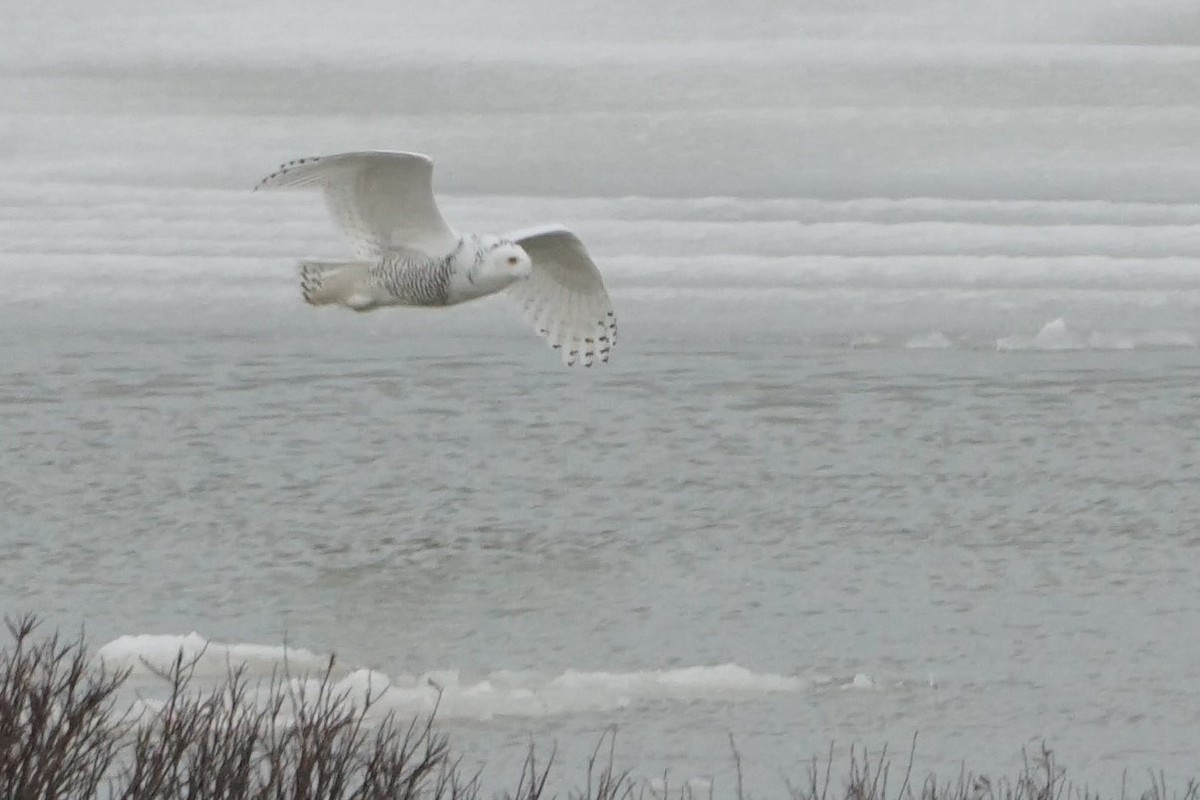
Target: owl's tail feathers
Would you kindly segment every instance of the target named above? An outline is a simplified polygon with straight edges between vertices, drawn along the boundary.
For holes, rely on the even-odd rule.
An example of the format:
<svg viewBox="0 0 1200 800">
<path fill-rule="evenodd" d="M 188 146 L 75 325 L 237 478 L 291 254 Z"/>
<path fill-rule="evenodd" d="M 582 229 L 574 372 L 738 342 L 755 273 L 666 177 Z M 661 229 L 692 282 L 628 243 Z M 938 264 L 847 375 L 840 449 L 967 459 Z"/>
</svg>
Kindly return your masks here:
<svg viewBox="0 0 1200 800">
<path fill-rule="evenodd" d="M 370 281 L 370 262 L 341 262 L 305 261 L 300 263 L 300 282 L 304 301 L 315 306 L 333 304 L 340 304 L 358 311 L 365 311 L 377 306 Z"/>
</svg>

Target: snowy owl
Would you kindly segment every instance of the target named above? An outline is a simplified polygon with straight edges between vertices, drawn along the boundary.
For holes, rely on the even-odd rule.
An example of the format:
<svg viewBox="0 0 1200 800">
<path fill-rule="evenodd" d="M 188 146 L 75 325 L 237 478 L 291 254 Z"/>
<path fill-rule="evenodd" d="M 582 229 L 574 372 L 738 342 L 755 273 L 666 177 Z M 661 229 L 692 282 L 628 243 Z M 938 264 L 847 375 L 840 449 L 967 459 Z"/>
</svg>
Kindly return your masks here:
<svg viewBox="0 0 1200 800">
<path fill-rule="evenodd" d="M 522 304 L 527 321 L 560 353 L 566 365 L 606 363 L 616 340 L 616 318 L 600 273 L 579 238 L 559 225 L 544 226 L 500 236 L 455 233 L 446 223 L 437 207 L 432 188 L 432 160 L 423 154 L 371 150 L 300 159 L 286 163 L 259 183 L 256 189 L 321 188 L 331 215 L 349 240 L 355 261 L 301 261 L 300 281 L 304 299 L 312 305 L 338 304 L 360 312 L 393 305 L 447 306 L 503 291 Z"/>
</svg>

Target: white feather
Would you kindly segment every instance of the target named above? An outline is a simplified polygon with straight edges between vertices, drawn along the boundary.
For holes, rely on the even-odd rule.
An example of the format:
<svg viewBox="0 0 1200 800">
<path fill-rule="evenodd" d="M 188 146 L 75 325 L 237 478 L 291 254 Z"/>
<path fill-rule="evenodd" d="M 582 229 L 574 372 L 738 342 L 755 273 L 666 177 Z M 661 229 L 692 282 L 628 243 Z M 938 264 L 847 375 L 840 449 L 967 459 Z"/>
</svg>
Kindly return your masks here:
<svg viewBox="0 0 1200 800">
<path fill-rule="evenodd" d="M 441 216 L 432 191 L 432 160 L 422 154 L 384 151 L 365 151 L 301 159 L 287 163 L 261 181 L 255 189 L 319 188 L 323 191 L 330 213 L 348 240 L 356 257 L 362 259 L 378 258 L 388 249 L 401 248 L 418 252 L 430 257 L 439 257 L 454 249 L 459 238 Z"/>
<path fill-rule="evenodd" d="M 554 225 L 514 232 L 507 236 L 526 250 L 532 260 L 533 272 L 529 278 L 508 288 L 508 293 L 523 306 L 527 321 L 559 351 L 564 362 L 569 365 L 580 363 L 587 366 L 608 361 L 615 340 L 616 322 L 611 302 L 599 271 L 580 239 L 565 227 Z"/>
</svg>

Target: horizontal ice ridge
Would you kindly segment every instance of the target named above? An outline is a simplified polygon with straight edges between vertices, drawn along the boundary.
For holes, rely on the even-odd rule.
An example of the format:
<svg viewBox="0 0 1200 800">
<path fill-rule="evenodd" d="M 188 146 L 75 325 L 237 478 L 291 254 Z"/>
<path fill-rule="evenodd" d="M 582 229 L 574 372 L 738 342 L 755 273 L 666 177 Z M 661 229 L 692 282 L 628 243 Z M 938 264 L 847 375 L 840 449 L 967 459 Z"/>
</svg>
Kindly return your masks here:
<svg viewBox="0 0 1200 800">
<path fill-rule="evenodd" d="M 105 66 L 234 64 L 238 67 L 312 65 L 314 53 L 320 53 L 322 65 L 371 67 L 429 63 L 430 58 L 449 66 L 496 63 L 590 65 L 734 62 L 738 65 L 772 63 L 795 65 L 856 64 L 899 66 L 934 63 L 946 65 L 1085 62 L 1090 64 L 1195 63 L 1200 56 L 1189 43 L 1114 44 L 1086 40 L 1076 18 L 1060 41 L 996 37 L 976 20 L 957 37 L 947 30 L 945 13 L 923 20 L 898 13 L 881 26 L 882 15 L 843 15 L 841 21 L 808 12 L 790 35 L 785 27 L 731 36 L 727 19 L 705 14 L 669 14 L 670 24 L 659 24 L 660 34 L 638 39 L 630 25 L 607 13 L 582 26 L 576 13 L 558 35 L 539 36 L 537 47 L 514 47 L 508 37 L 528 33 L 529 20 L 520 29 L 517 14 L 503 13 L 480 27 L 493 35 L 465 35 L 460 27 L 426 19 L 423 32 L 406 18 L 407 36 L 398 48 L 391 9 L 381 14 L 365 13 L 334 20 L 327 13 L 299 14 L 292 5 L 288 13 L 270 12 L 206 15 L 200 25 L 194 14 L 157 15 L 143 21 L 136 16 L 94 17 L 77 33 L 46 41 L 46 32 L 67 29 L 61 18 L 32 16 L 13 20 L 12 47 L 0 55 L 0 65 L 10 69 L 87 67 L 101 61 Z M 608 34 L 580 40 L 578 31 L 605 25 L 617 25 Z M 712 20 L 689 31 L 681 19 Z M 1015 15 L 995 16 L 997 22 Z"/>
<path fill-rule="evenodd" d="M 866 197 L 847 199 L 815 197 L 748 197 L 715 195 L 700 197 L 572 197 L 450 194 L 439 190 L 439 202 L 445 214 L 453 219 L 515 224 L 514 218 L 551 214 L 557 218 L 687 222 L 856 222 L 897 223 L 926 222 L 976 222 L 1003 225 L 1200 225 L 1200 204 L 1080 199 L 1039 200 L 938 197 Z M 124 181 L 89 182 L 69 181 L 0 181 L 0 220 L 58 221 L 66 220 L 102 222 L 106 219 L 151 218 L 166 221 L 268 222 L 286 216 L 325 219 L 325 207 L 312 195 L 261 195 L 250 191 L 258 173 L 245 175 L 244 185 L 213 187 L 190 186 L 185 189 L 139 183 L 137 169 L 131 169 Z M 273 169 L 275 162 L 263 162 L 261 170 Z"/>
<path fill-rule="evenodd" d="M 578 225 L 578 231 L 598 254 L 608 251 L 638 256 L 701 257 L 748 254 L 770 257 L 797 256 L 1019 256 L 1200 257 L 1200 225 L 1119 226 L 1115 225 L 1050 225 L 1028 226 L 946 222 L 880 224 L 857 222 L 737 222 L 599 221 Z M 311 239 L 311 227 L 285 222 L 269 227 L 231 221 L 214 232 L 212 224 L 204 221 L 136 221 L 115 230 L 91 221 L 38 222 L 0 220 L 0 251 L 14 253 L 117 253 L 159 255 L 268 255 L 279 252 L 282 244 L 326 247 L 323 239 Z"/>
</svg>

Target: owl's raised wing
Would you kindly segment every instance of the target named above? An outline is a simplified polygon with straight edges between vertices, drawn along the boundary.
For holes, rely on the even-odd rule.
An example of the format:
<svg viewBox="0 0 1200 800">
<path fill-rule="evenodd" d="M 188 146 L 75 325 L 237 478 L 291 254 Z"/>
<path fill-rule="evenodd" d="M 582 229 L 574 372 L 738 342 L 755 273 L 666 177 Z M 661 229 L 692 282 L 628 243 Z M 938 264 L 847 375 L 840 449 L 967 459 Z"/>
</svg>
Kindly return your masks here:
<svg viewBox="0 0 1200 800">
<path fill-rule="evenodd" d="M 599 270 L 578 237 L 562 226 L 552 225 L 515 232 L 507 237 L 522 247 L 530 257 L 533 269 L 530 277 L 512 285 L 506 292 L 523 305 L 526 321 L 560 353 L 563 362 L 569 366 L 581 364 L 587 367 L 608 361 L 617 336 L 616 317 Z"/>
<path fill-rule="evenodd" d="M 342 230 L 358 259 L 377 259 L 389 248 L 404 248 L 437 257 L 452 251 L 459 239 L 441 216 L 432 189 L 432 160 L 423 154 L 385 151 L 363 151 L 299 159 L 285 164 L 262 180 L 254 189 L 317 188 L 322 190 L 331 215 Z"/>
</svg>

